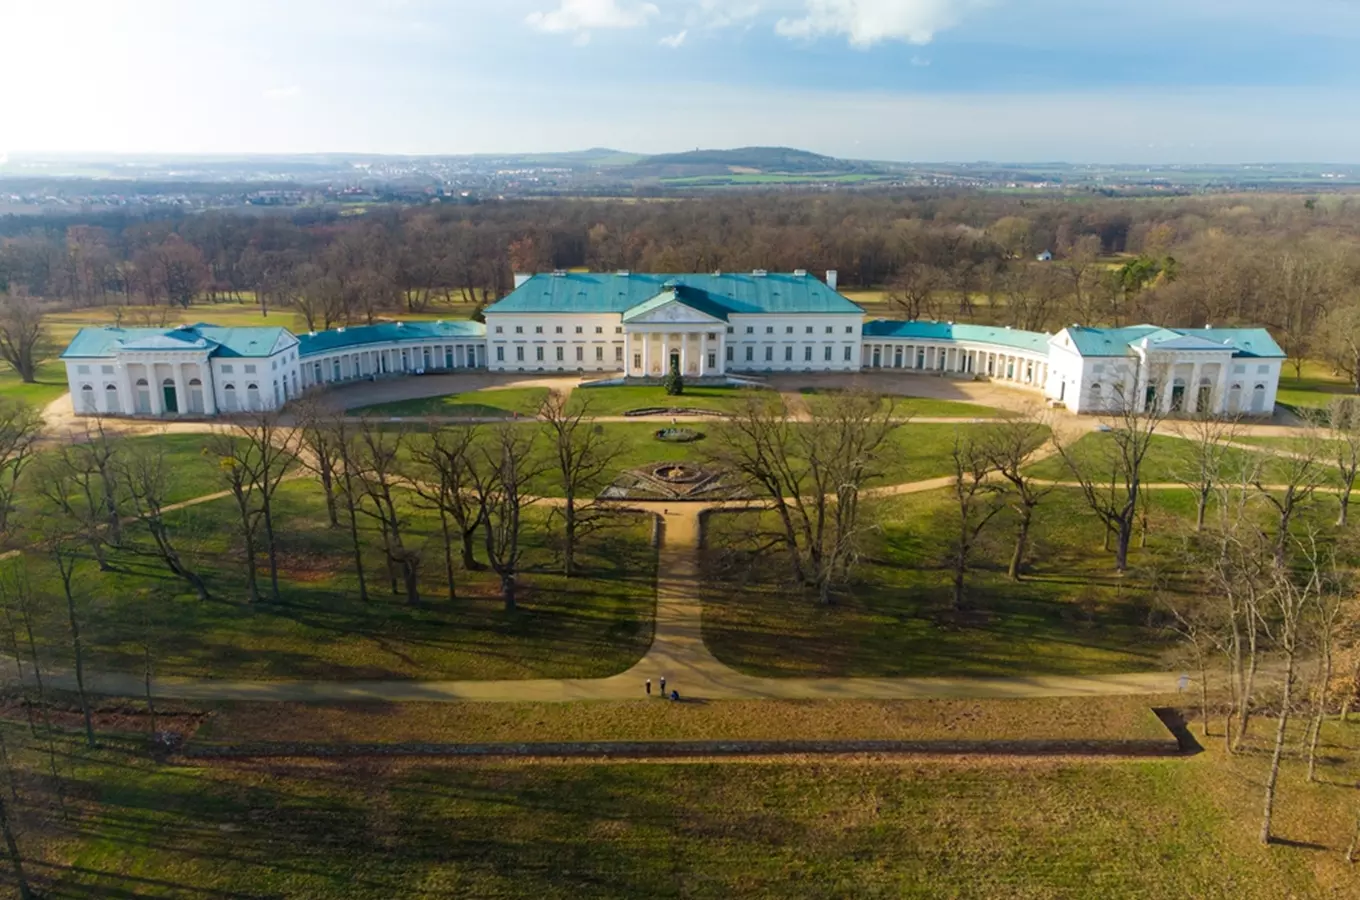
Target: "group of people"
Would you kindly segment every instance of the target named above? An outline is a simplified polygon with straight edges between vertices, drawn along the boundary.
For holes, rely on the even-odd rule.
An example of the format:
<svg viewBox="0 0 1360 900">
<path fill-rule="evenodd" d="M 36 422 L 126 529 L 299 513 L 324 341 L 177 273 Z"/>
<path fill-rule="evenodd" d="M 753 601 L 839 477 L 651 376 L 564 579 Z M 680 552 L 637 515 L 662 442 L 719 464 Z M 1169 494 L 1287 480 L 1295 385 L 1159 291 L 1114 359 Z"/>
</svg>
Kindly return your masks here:
<svg viewBox="0 0 1360 900">
<path fill-rule="evenodd" d="M 666 698 L 666 679 L 663 675 L 659 680 L 660 697 Z M 652 695 L 652 680 L 649 678 L 645 680 L 645 691 L 648 696 Z M 668 699 L 675 701 L 679 701 L 679 696 L 678 691 L 672 689 Z"/>
</svg>

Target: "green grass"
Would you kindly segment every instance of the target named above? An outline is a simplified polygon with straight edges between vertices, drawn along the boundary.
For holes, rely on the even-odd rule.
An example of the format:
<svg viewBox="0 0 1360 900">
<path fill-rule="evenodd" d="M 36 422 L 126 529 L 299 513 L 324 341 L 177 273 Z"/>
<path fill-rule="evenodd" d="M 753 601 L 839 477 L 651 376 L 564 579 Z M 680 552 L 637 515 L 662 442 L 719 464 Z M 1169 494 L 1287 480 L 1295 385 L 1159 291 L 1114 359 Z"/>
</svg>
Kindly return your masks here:
<svg viewBox="0 0 1360 900">
<path fill-rule="evenodd" d="M 681 396 L 670 396 L 660 385 L 623 385 L 579 388 L 572 393 L 572 402 L 589 404 L 589 412 L 596 416 L 611 416 L 622 415 L 632 410 L 655 407 L 676 407 L 730 412 L 742 409 L 752 395 L 762 398 L 778 399 L 774 392 L 728 387 L 687 386 Z"/>
<path fill-rule="evenodd" d="M 286 760 L 194 765 L 159 764 L 117 749 L 88 751 L 71 741 L 59 743 L 60 768 L 68 782 L 65 822 L 42 775 L 48 762 L 39 746 L 25 747 L 27 727 L 12 723 L 4 736 L 25 775 L 15 820 L 30 871 L 45 896 L 370 898 L 417 897 L 580 898 L 962 898 L 966 900 L 1211 897 L 1252 900 L 1353 894 L 1354 872 L 1340 860 L 1351 826 L 1356 728 L 1329 728 L 1326 741 L 1338 752 L 1323 765 L 1324 784 L 1304 787 L 1299 762 L 1286 759 L 1276 820 L 1280 835 L 1298 844 L 1261 847 L 1255 840 L 1262 755 L 1223 756 L 1215 746 L 1195 758 L 1151 761 L 1015 760 L 785 760 L 755 764 L 538 763 L 355 760 L 344 762 Z"/>
<path fill-rule="evenodd" d="M 721 514 L 710 517 L 703 589 L 705 641 L 718 658 L 746 673 L 768 676 L 983 676 L 1111 673 L 1160 667 L 1169 638 L 1154 625 L 1151 595 L 1139 581 L 1115 577 L 1111 557 L 1101 551 L 1099 528 L 1074 490 L 1051 493 L 1036 515 L 1030 568 L 1021 583 L 1011 583 L 1004 574 L 1014 532 L 1008 515 L 1003 513 L 974 555 L 967 578 L 968 613 L 953 611 L 950 550 L 954 532 L 949 491 L 940 491 L 885 500 L 883 529 L 869 539 L 854 581 L 828 608 L 789 585 L 780 554 L 770 552 L 754 559 L 739 550 L 758 513 Z M 1148 555 L 1135 553 L 1135 566 L 1148 561 Z"/>
<path fill-rule="evenodd" d="M 650 546 L 650 521 L 626 515 L 617 528 L 596 534 L 583 546 L 582 575 L 569 580 L 558 574 L 555 545 L 542 511 L 530 510 L 525 525 L 526 558 L 518 611 L 505 612 L 492 573 L 457 571 L 458 598 L 448 600 L 437 516 L 411 507 L 405 543 L 423 555 L 422 604 L 413 607 L 389 591 L 375 523 L 362 522 L 370 602 L 361 602 L 346 529 L 327 528 L 322 498 L 315 482 L 286 482 L 277 496 L 281 602 L 247 603 L 234 502 L 223 498 L 172 513 L 172 534 L 187 564 L 204 574 L 214 597 L 203 603 L 147 555 L 149 538 L 133 527 L 128 547 L 111 557 L 118 571 L 99 574 L 92 561 L 80 564 L 76 588 L 86 621 L 83 630 L 89 661 L 94 670 L 139 670 L 148 609 L 161 674 L 227 678 L 454 678 L 601 677 L 625 669 L 650 645 L 654 599 L 655 553 Z M 39 634 L 53 662 L 66 668 L 71 664 L 61 604 L 44 604 Z M 61 596 L 54 565 L 43 555 L 32 553 L 4 565 L 25 572 L 40 597 Z M 262 590 L 269 585 L 264 557 L 259 560 Z"/>
<path fill-rule="evenodd" d="M 34 407 L 40 410 L 50 403 L 68 392 L 65 365 L 58 360 L 53 359 L 40 364 L 36 373 L 36 383 L 28 384 L 24 383 L 15 371 L 7 367 L 0 371 L 0 399 L 20 402 Z"/>
<path fill-rule="evenodd" d="M 1321 363 L 1307 361 L 1303 364 L 1301 377 L 1295 377 L 1293 365 L 1287 362 L 1281 374 L 1277 398 L 1279 404 L 1302 409 L 1326 408 L 1333 398 L 1339 396 L 1355 396 L 1354 386 L 1342 376 L 1334 374 L 1329 367 Z"/>
<path fill-rule="evenodd" d="M 402 417 L 457 417 L 484 418 L 534 415 L 549 394 L 548 388 L 531 387 L 525 388 L 486 389 L 432 397 L 399 401 L 356 408 L 350 412 L 379 416 Z"/>
<path fill-rule="evenodd" d="M 1002 415 L 1001 411 L 992 407 L 960 401 L 897 395 L 883 397 L 883 406 L 891 405 L 896 416 L 922 418 L 988 418 Z M 845 392 L 839 389 L 803 388 L 799 392 L 807 397 L 810 404 L 821 402 L 834 403 L 836 395 Z"/>
</svg>

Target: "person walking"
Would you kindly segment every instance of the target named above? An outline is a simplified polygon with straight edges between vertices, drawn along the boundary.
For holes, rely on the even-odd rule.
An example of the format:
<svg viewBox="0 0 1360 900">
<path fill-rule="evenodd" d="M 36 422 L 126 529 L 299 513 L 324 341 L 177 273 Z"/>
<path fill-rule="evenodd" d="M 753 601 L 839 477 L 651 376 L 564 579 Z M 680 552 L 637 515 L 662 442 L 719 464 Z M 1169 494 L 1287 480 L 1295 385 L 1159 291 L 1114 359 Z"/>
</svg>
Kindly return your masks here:
<svg viewBox="0 0 1360 900">
<path fill-rule="evenodd" d="M 647 695 L 650 696 L 652 692 L 652 683 L 650 678 L 647 678 L 645 682 L 645 690 Z"/>
<path fill-rule="evenodd" d="M 666 693 L 666 679 L 664 675 L 660 679 L 660 694 L 664 697 Z"/>
</svg>

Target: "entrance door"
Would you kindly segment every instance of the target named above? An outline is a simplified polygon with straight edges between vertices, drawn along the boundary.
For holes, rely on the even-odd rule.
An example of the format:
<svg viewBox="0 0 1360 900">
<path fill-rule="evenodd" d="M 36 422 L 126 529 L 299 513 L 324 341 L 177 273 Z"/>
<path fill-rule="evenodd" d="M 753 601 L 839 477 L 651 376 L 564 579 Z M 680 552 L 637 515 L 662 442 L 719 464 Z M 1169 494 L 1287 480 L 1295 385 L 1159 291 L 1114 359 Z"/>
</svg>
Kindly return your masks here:
<svg viewBox="0 0 1360 900">
<path fill-rule="evenodd" d="M 163 391 L 164 409 L 166 413 L 178 413 L 179 411 L 177 400 L 177 396 L 173 380 L 167 379 L 162 386 Z"/>
<path fill-rule="evenodd" d="M 881 351 L 878 347 L 875 347 L 872 354 L 872 368 L 881 368 L 881 364 L 882 360 Z"/>
<path fill-rule="evenodd" d="M 670 359 L 668 372 L 671 371 L 679 371 L 680 367 L 680 353 L 677 351 L 671 351 L 669 359 Z"/>
</svg>

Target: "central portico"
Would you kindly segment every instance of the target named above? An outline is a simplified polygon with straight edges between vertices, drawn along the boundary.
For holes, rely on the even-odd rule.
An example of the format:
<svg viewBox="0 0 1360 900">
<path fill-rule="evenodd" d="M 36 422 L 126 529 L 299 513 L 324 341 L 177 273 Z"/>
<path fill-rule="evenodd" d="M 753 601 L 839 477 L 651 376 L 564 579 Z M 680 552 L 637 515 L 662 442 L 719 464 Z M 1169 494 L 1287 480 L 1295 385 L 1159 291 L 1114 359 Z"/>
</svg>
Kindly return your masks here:
<svg viewBox="0 0 1360 900">
<path fill-rule="evenodd" d="M 688 377 L 700 378 L 725 375 L 725 338 L 728 325 L 726 312 L 708 303 L 699 295 L 672 281 L 663 283 L 663 292 L 625 312 L 622 317 L 625 341 L 626 374 L 630 377 L 661 378 L 673 369 Z"/>
</svg>

